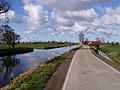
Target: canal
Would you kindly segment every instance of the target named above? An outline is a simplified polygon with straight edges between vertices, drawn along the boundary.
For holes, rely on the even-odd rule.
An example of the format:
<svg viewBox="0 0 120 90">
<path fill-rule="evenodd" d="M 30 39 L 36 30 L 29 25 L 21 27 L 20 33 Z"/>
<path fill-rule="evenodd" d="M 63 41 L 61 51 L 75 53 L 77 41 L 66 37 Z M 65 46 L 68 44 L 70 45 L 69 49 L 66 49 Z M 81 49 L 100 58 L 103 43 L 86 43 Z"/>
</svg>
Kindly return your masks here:
<svg viewBox="0 0 120 90">
<path fill-rule="evenodd" d="M 23 73 L 34 68 L 43 63 L 53 58 L 70 50 L 71 49 L 75 48 L 77 46 L 67 46 L 69 47 L 65 47 L 53 49 L 46 50 L 36 49 L 32 52 L 24 54 L 21 54 L 9 56 L 0 57 L 0 88 L 8 84 L 9 84 L 10 80 Z"/>
</svg>

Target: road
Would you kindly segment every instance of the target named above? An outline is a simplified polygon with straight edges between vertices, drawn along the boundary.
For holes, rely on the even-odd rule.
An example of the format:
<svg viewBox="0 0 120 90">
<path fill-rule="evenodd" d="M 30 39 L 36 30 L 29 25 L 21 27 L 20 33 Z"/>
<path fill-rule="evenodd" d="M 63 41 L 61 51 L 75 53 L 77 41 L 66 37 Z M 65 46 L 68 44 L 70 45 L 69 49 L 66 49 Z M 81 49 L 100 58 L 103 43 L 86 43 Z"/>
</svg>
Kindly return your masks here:
<svg viewBox="0 0 120 90">
<path fill-rule="evenodd" d="M 77 51 L 74 56 L 71 64 L 67 74 L 66 79 L 63 86 L 62 90 L 120 90 L 120 73 L 108 65 L 106 64 L 102 61 L 92 54 L 88 46 L 84 46 L 82 49 Z"/>
</svg>

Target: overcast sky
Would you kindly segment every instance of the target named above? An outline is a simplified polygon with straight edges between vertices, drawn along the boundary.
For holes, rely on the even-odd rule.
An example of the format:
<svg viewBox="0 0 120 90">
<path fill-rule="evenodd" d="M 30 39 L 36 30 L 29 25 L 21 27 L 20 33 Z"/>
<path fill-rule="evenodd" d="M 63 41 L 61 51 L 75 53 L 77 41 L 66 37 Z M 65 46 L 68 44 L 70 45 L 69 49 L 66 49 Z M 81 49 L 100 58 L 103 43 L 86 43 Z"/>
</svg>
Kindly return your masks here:
<svg viewBox="0 0 120 90">
<path fill-rule="evenodd" d="M 11 0 L 12 4 L 12 10 L 10 10 L 8 14 L 10 18 L 11 23 L 10 24 L 15 30 L 15 32 L 19 33 L 21 36 L 21 41 L 46 41 L 50 40 L 63 41 L 72 41 L 77 42 L 78 40 L 78 34 L 81 32 L 85 33 L 85 36 L 90 40 L 95 40 L 98 36 L 99 38 L 104 37 L 106 41 L 119 41 L 120 43 L 120 0 Z"/>
</svg>

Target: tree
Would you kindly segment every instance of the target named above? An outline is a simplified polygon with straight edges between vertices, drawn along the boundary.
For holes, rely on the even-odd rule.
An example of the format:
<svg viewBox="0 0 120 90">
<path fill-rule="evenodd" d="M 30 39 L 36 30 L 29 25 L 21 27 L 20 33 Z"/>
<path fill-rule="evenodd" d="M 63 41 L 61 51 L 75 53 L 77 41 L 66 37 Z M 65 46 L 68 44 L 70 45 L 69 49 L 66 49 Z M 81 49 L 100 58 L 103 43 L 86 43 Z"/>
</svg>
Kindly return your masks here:
<svg viewBox="0 0 120 90">
<path fill-rule="evenodd" d="M 9 49 L 11 45 L 14 49 L 16 42 L 16 41 L 20 40 L 20 35 L 14 32 L 14 29 L 11 29 L 13 28 L 7 25 L 2 25 L 0 29 L 1 29 L 2 32 L 1 41 L 6 43 L 9 47 Z"/>
<path fill-rule="evenodd" d="M 105 42 L 105 38 L 103 36 L 101 39 L 101 42 L 104 46 Z"/>
<path fill-rule="evenodd" d="M 112 40 L 111 45 L 115 45 L 115 42 L 113 41 Z"/>
<path fill-rule="evenodd" d="M 84 42 L 85 45 L 88 45 L 89 41 L 87 37 Z"/>
<path fill-rule="evenodd" d="M 82 45 L 84 42 L 84 35 L 85 37 L 84 33 L 80 33 L 79 36 L 79 40 Z"/>
<path fill-rule="evenodd" d="M 96 38 L 96 41 L 92 44 L 95 46 L 96 50 L 97 54 L 98 53 L 99 47 L 101 43 L 100 38 Z"/>
<path fill-rule="evenodd" d="M 10 10 L 11 4 L 9 1 L 10 0 L 0 0 L 0 14 L 7 12 Z"/>
</svg>

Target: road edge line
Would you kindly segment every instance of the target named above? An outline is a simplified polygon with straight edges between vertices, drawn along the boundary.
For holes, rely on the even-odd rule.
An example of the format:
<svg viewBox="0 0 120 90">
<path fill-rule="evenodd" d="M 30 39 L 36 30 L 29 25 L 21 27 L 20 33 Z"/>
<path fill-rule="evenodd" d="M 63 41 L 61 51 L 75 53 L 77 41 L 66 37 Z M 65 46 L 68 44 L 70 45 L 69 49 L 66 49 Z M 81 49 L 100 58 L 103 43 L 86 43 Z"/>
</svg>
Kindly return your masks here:
<svg viewBox="0 0 120 90">
<path fill-rule="evenodd" d="M 62 90 L 65 90 L 66 88 L 67 83 L 70 75 L 71 69 L 73 65 L 73 63 L 75 59 L 74 59 L 76 55 L 79 50 L 77 50 L 77 51 L 74 55 L 72 59 L 72 62 L 71 63 L 68 71 L 63 85 Z"/>
</svg>

